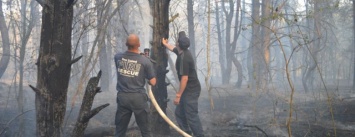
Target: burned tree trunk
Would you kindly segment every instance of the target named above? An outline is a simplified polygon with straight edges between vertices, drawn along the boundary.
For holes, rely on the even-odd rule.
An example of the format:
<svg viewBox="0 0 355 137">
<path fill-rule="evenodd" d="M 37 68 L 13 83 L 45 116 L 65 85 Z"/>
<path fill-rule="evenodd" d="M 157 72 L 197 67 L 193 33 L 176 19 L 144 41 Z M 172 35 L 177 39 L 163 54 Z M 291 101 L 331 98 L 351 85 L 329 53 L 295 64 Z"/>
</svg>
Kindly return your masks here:
<svg viewBox="0 0 355 137">
<path fill-rule="evenodd" d="M 167 95 L 167 85 L 165 81 L 167 71 L 168 57 L 165 47 L 162 45 L 161 40 L 164 37 L 168 37 L 169 33 L 169 6 L 170 0 L 150 0 L 149 2 L 151 9 L 151 13 L 153 17 L 153 32 L 152 51 L 151 58 L 156 61 L 155 67 L 157 75 L 157 82 L 156 86 L 152 88 L 155 97 L 158 103 L 162 110 L 166 113 L 167 103 L 168 102 Z M 162 119 L 154 107 L 152 107 L 151 120 L 151 124 L 152 132 L 158 134 L 165 135 L 169 135 L 170 131 L 168 124 Z"/>
<path fill-rule="evenodd" d="M 29 85 L 36 93 L 36 97 L 35 101 L 36 105 L 36 132 L 38 137 L 60 137 L 61 135 L 60 129 L 61 129 L 66 109 L 67 94 L 71 68 L 71 65 L 76 62 L 71 61 L 71 38 L 72 30 L 73 8 L 72 3 L 67 3 L 67 1 L 60 0 L 54 1 L 44 0 L 46 1 L 36 0 L 39 1 L 43 8 L 42 13 L 42 25 L 41 34 L 39 55 L 37 63 L 37 83 L 36 87 Z"/>
<path fill-rule="evenodd" d="M 0 60 L 0 78 L 2 77 L 9 63 L 10 59 L 10 42 L 9 38 L 8 29 L 6 25 L 5 19 L 2 7 L 2 2 L 0 2 L 0 29 L 2 40 L 2 56 Z"/>
<path fill-rule="evenodd" d="M 81 107 L 80 109 L 78 118 L 72 134 L 72 137 L 82 137 L 90 119 L 98 113 L 103 109 L 109 105 L 108 103 L 100 106 L 92 110 L 91 109 L 95 95 L 100 92 L 101 92 L 100 87 L 97 87 L 100 79 L 101 77 L 101 72 L 100 70 L 97 77 L 91 77 L 89 81 L 86 88 Z"/>
</svg>

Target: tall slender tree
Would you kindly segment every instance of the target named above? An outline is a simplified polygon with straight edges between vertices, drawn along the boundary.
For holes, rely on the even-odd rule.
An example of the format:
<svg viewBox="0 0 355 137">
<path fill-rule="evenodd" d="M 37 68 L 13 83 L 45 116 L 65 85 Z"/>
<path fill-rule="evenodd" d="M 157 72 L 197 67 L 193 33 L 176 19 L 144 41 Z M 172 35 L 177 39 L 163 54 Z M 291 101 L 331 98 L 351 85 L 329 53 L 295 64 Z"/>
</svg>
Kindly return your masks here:
<svg viewBox="0 0 355 137">
<path fill-rule="evenodd" d="M 21 113 L 24 111 L 24 99 L 25 101 L 23 90 L 24 69 L 24 64 L 26 53 L 26 49 L 29 38 L 33 28 L 34 28 L 35 24 L 38 19 L 37 16 L 38 16 L 37 9 L 37 5 L 35 1 L 31 1 L 30 4 L 30 11 L 29 18 L 25 11 L 28 11 L 27 6 L 27 0 L 23 0 L 22 2 L 21 0 L 21 11 L 20 9 L 21 15 L 21 28 L 18 28 L 22 31 L 20 31 L 21 39 L 20 56 L 19 65 L 19 76 L 20 74 L 19 81 L 19 86 L 18 101 L 19 109 Z M 24 135 L 22 134 L 25 129 L 24 128 L 24 120 L 21 116 L 20 121 L 20 127 L 19 125 L 20 131 L 20 136 Z"/>
<path fill-rule="evenodd" d="M 325 1 L 315 0 L 313 4 L 314 7 L 313 18 L 312 20 L 308 18 L 307 21 L 307 25 L 314 30 L 309 34 L 312 34 L 311 39 L 307 38 L 308 37 L 303 38 L 306 44 L 305 48 L 304 50 L 307 56 L 306 61 L 307 61 L 309 65 L 305 67 L 304 73 L 302 77 L 302 82 L 305 92 L 309 92 L 309 87 L 313 87 L 314 79 L 314 72 L 316 71 L 318 60 L 318 55 L 322 48 L 321 47 L 321 41 L 323 36 L 322 31 L 321 23 L 323 14 L 322 6 L 324 2 Z M 307 42 L 312 40 L 314 42 L 310 43 L 309 42 Z"/>
<path fill-rule="evenodd" d="M 260 47 L 259 49 L 260 41 L 259 37 L 260 27 L 260 4 L 259 0 L 253 0 L 252 3 L 252 42 L 250 42 L 250 44 L 248 54 L 248 69 L 250 86 L 253 88 L 255 88 L 259 86 L 257 76 L 259 73 L 260 68 L 259 63 Z"/>
<path fill-rule="evenodd" d="M 6 25 L 5 17 L 3 12 L 2 3 L 1 1 L 0 4 L 0 29 L 2 40 L 2 55 L 0 61 L 0 78 L 2 77 L 9 63 L 10 59 L 10 41 L 9 36 L 8 29 Z"/>
<path fill-rule="evenodd" d="M 262 73 L 260 78 L 263 85 L 267 83 L 268 81 L 270 58 L 270 43 L 271 25 L 271 12 L 273 9 L 271 6 L 271 1 L 269 0 L 263 0 L 262 5 L 262 10 L 261 35 L 262 40 L 261 44 L 262 44 L 261 48 L 263 49 L 263 56 L 264 54 L 263 60 L 261 63 L 261 67 L 262 71 L 260 72 Z"/>
<path fill-rule="evenodd" d="M 353 38 L 354 36 L 353 43 L 353 90 L 355 90 L 355 64 L 354 66 L 355 62 L 355 0 L 353 0 L 353 6 L 352 4 L 353 8 Z"/>
<path fill-rule="evenodd" d="M 102 80 L 100 83 L 103 91 L 107 91 L 109 87 L 110 83 L 110 74 L 109 72 L 111 67 L 108 59 L 107 48 L 107 42 L 105 41 L 106 35 L 107 37 L 106 32 L 100 36 L 99 39 L 99 45 L 98 45 L 100 53 L 99 54 L 99 60 L 100 68 L 102 71 Z M 107 4 L 107 5 L 104 4 L 108 1 L 106 0 L 96 0 L 97 14 L 97 21 L 98 27 L 97 34 L 99 34 L 100 29 L 103 29 L 104 24 L 104 20 L 107 19 L 102 16 L 105 14 L 103 14 L 105 10 L 110 10 L 111 6 L 111 4 Z M 106 9 L 103 8 L 108 8 Z"/>
<path fill-rule="evenodd" d="M 194 15 L 193 7 L 194 5 L 194 1 L 192 0 L 187 0 L 187 13 L 188 27 L 188 31 L 190 42 L 190 48 L 189 48 L 191 52 L 193 57 L 195 60 L 196 62 L 196 55 L 195 38 L 195 32 Z"/>
</svg>

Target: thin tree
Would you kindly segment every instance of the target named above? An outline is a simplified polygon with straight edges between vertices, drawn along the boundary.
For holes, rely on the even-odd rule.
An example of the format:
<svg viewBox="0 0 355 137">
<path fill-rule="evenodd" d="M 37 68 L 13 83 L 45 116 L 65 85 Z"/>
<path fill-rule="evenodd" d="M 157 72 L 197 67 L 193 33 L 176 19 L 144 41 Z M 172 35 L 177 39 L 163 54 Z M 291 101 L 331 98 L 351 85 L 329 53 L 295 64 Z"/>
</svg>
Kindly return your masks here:
<svg viewBox="0 0 355 137">
<path fill-rule="evenodd" d="M 0 3 L 0 30 L 2 38 L 2 55 L 0 61 L 0 79 L 3 76 L 4 72 L 5 72 L 10 60 L 10 41 L 9 37 L 8 28 L 7 28 L 5 19 L 2 6 L 2 0 Z"/>
<path fill-rule="evenodd" d="M 100 47 L 99 60 L 100 70 L 102 70 L 102 82 L 100 83 L 102 88 L 102 90 L 107 91 L 109 87 L 110 83 L 110 74 L 109 72 L 111 67 L 108 59 L 107 49 L 107 45 L 105 39 L 107 35 L 104 34 L 109 30 L 105 30 L 107 31 L 101 35 L 103 36 L 99 37 L 99 42 L 100 40 L 98 47 Z M 98 35 L 100 30 L 104 24 L 104 22 L 103 24 L 105 18 L 103 17 L 105 9 L 106 8 L 107 8 L 106 10 L 110 10 L 111 6 L 111 4 L 104 5 L 108 1 L 106 0 L 96 0 L 97 14 L 97 23 L 99 27 L 97 29 Z"/>
<path fill-rule="evenodd" d="M 236 7 L 233 0 L 228 0 L 229 9 L 226 8 L 226 2 L 224 1 L 221 2 L 222 8 L 222 13 L 226 16 L 225 21 L 226 25 L 225 28 L 221 28 L 220 17 L 219 12 L 220 9 L 217 1 L 215 1 L 216 7 L 215 6 L 216 14 L 216 24 L 218 36 L 219 53 L 219 60 L 221 69 L 222 79 L 222 83 L 227 84 L 229 84 L 229 82 L 231 78 L 232 67 L 232 63 L 234 64 L 237 69 L 238 73 L 238 80 L 236 84 L 237 87 L 240 87 L 242 83 L 242 67 L 240 63 L 237 59 L 234 53 L 237 45 L 237 41 L 240 33 L 240 27 L 239 22 L 240 16 L 239 16 L 241 4 L 241 0 L 236 0 Z M 222 29 L 225 29 L 225 39 L 222 39 Z M 234 17 L 234 30 L 232 27 L 233 19 Z M 232 36 L 232 30 L 234 34 Z"/>
<path fill-rule="evenodd" d="M 262 7 L 262 13 L 261 32 L 262 44 L 261 48 L 263 49 L 263 52 L 262 52 L 264 56 L 263 59 L 264 59 L 262 63 L 261 64 L 262 73 L 260 78 L 261 78 L 262 85 L 264 85 L 268 83 L 269 74 L 268 69 L 269 71 L 270 57 L 270 46 L 271 22 L 271 11 L 273 10 L 271 7 L 271 1 L 269 0 L 263 0 Z"/>
<path fill-rule="evenodd" d="M 354 66 L 355 62 L 355 0 L 353 0 L 353 5 L 352 3 L 353 9 L 353 38 L 354 36 L 353 43 L 353 47 L 354 45 L 353 50 L 353 90 L 355 90 L 355 64 Z"/>
<path fill-rule="evenodd" d="M 211 113 L 214 108 L 214 105 L 212 96 L 211 91 L 211 86 L 209 81 L 211 76 L 211 68 L 210 53 L 210 49 L 211 43 L 210 45 L 211 41 L 210 43 L 211 35 L 211 7 L 210 0 L 208 0 L 208 23 L 207 40 L 206 49 L 207 65 L 207 74 L 205 78 L 205 82 L 209 97 L 210 103 L 210 107 Z"/>
<path fill-rule="evenodd" d="M 248 72 L 250 85 L 253 89 L 254 88 L 258 87 L 258 79 L 255 77 L 259 74 L 258 71 L 260 66 L 258 65 L 261 63 L 258 63 L 258 55 L 260 54 L 258 47 L 261 47 L 257 45 L 260 43 L 259 37 L 260 27 L 260 4 L 259 0 L 253 0 L 252 3 L 252 38 L 251 36 L 252 42 L 251 41 L 250 44 L 248 52 Z"/>
<path fill-rule="evenodd" d="M 195 30 L 194 17 L 194 13 L 193 8 L 194 4 L 193 0 L 187 0 L 187 12 L 188 28 L 188 33 L 190 41 L 190 48 L 189 48 L 191 52 L 193 57 L 195 60 L 196 62 L 196 55 L 195 38 Z"/>
<path fill-rule="evenodd" d="M 26 10 L 27 12 L 27 0 L 23 0 L 22 2 L 21 0 L 21 11 L 20 9 L 21 15 L 21 28 L 19 28 L 21 37 L 20 57 L 19 64 L 19 76 L 20 74 L 19 81 L 19 88 L 18 99 L 19 109 L 22 114 L 24 110 L 24 97 L 23 89 L 24 69 L 24 64 L 26 52 L 27 43 L 30 37 L 31 32 L 35 25 L 37 18 L 38 13 L 36 13 L 37 5 L 35 1 L 31 1 L 30 6 L 30 17 L 27 17 Z M 20 119 L 20 137 L 24 131 L 24 120 L 22 116 Z"/>
</svg>

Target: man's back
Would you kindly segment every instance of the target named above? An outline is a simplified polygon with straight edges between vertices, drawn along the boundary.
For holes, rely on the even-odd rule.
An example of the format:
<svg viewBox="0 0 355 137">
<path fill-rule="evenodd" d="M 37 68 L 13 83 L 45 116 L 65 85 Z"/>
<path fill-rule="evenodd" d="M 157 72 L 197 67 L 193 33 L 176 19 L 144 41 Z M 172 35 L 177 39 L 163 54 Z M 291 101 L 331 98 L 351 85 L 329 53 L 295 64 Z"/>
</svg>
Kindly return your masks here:
<svg viewBox="0 0 355 137">
<path fill-rule="evenodd" d="M 150 79 L 154 77 L 155 76 L 153 66 L 149 59 L 139 54 L 127 51 L 123 53 L 119 53 L 115 55 L 115 62 L 117 70 L 117 83 L 116 88 L 118 92 L 136 92 L 145 93 L 144 84 L 145 86 L 145 79 Z"/>
</svg>

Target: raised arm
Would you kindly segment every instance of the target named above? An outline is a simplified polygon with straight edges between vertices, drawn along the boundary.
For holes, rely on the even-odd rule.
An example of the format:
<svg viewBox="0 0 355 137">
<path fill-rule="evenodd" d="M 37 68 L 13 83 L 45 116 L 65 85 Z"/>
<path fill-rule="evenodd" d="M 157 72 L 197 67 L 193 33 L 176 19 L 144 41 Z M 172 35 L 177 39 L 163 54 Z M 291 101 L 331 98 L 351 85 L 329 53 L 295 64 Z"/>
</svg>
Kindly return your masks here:
<svg viewBox="0 0 355 137">
<path fill-rule="evenodd" d="M 162 38 L 162 43 L 165 47 L 171 51 L 174 51 L 172 50 L 176 47 L 168 43 L 168 39 L 164 38 Z"/>
</svg>

